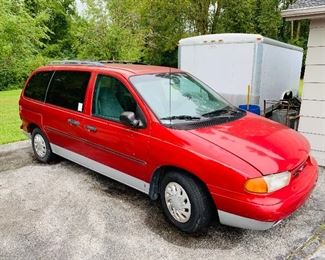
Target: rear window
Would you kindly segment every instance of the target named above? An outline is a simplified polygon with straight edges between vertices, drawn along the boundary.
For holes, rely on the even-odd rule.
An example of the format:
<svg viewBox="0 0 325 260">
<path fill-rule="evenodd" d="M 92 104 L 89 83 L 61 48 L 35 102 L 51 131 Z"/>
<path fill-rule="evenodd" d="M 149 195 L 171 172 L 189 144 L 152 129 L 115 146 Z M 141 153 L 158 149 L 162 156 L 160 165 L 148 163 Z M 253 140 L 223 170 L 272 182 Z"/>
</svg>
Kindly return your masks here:
<svg viewBox="0 0 325 260">
<path fill-rule="evenodd" d="M 65 108 L 81 112 L 83 111 L 83 105 L 86 92 L 91 72 L 63 71 L 56 71 L 52 79 L 47 95 L 46 102 L 55 105 Z"/>
<path fill-rule="evenodd" d="M 50 80 L 53 73 L 54 72 L 51 71 L 47 72 L 40 72 L 33 75 L 27 84 L 25 89 L 24 92 L 24 96 L 30 98 L 41 101 L 44 101 L 48 84 Z"/>
</svg>

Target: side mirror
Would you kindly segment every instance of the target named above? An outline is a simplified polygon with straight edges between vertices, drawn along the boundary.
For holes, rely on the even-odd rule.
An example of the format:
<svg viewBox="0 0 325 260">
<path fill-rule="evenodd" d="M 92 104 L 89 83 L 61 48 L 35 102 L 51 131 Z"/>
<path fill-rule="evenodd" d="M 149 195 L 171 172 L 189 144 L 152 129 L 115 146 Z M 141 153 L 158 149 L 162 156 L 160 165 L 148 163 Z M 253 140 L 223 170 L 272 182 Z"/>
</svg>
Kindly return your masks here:
<svg viewBox="0 0 325 260">
<path fill-rule="evenodd" d="M 127 111 L 120 113 L 120 119 L 121 123 L 127 126 L 135 127 L 139 127 L 141 123 L 141 121 L 137 119 L 136 118 L 134 112 Z"/>
</svg>

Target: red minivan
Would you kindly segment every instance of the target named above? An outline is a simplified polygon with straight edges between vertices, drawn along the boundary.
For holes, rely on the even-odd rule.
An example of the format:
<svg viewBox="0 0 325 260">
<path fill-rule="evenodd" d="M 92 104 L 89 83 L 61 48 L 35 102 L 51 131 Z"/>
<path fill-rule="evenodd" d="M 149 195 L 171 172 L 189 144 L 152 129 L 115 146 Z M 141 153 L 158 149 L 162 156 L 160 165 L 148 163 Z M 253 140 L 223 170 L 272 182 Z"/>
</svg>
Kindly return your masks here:
<svg viewBox="0 0 325 260">
<path fill-rule="evenodd" d="M 317 163 L 311 155 L 308 141 L 299 133 L 275 122 L 239 109 L 230 104 L 212 89 L 192 76 L 181 70 L 163 67 L 128 64 L 107 64 L 96 62 L 65 61 L 36 69 L 27 81 L 19 102 L 19 109 L 22 122 L 21 128 L 31 135 L 33 152 L 40 162 L 49 162 L 54 155 L 58 155 L 125 184 L 149 195 L 150 199 L 160 199 L 163 211 L 168 220 L 181 230 L 190 233 L 206 230 L 215 215 L 222 224 L 248 229 L 265 230 L 274 226 L 301 206 L 308 198 L 316 184 L 318 173 Z"/>
</svg>

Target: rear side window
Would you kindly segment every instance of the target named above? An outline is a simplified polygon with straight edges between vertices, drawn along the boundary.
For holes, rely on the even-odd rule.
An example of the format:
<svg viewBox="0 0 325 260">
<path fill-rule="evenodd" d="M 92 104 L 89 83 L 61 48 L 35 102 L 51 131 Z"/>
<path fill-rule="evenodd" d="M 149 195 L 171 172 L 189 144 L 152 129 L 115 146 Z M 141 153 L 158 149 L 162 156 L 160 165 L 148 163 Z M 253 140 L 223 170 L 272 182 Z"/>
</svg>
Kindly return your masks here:
<svg viewBox="0 0 325 260">
<path fill-rule="evenodd" d="M 47 95 L 46 102 L 55 105 L 65 108 L 81 112 L 83 111 L 83 105 L 86 92 L 91 72 L 63 71 L 56 71 L 52 79 Z"/>
<path fill-rule="evenodd" d="M 25 89 L 24 92 L 24 96 L 30 98 L 41 101 L 44 101 L 48 84 L 50 80 L 53 73 L 53 71 L 48 71 L 50 72 L 40 72 L 33 75 L 27 84 Z"/>
</svg>

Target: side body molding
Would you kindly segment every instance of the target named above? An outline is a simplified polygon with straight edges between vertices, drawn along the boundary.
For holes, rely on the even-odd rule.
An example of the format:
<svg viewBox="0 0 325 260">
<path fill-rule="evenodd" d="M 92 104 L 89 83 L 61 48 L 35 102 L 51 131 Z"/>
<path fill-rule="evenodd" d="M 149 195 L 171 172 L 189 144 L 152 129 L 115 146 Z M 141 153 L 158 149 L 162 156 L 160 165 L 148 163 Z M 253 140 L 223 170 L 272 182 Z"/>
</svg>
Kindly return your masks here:
<svg viewBox="0 0 325 260">
<path fill-rule="evenodd" d="M 66 149 L 57 145 L 51 143 L 51 148 L 54 153 L 76 163 L 110 178 L 120 182 L 142 192 L 149 195 L 150 184 L 139 179 L 134 177 L 112 168 L 108 166 L 93 160 L 79 154 Z"/>
</svg>

